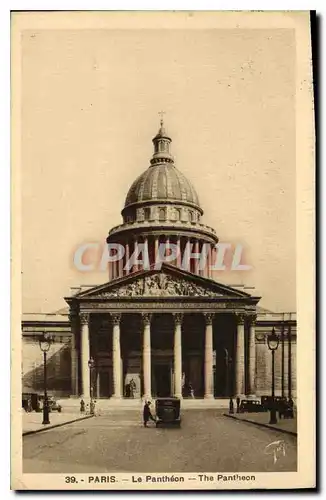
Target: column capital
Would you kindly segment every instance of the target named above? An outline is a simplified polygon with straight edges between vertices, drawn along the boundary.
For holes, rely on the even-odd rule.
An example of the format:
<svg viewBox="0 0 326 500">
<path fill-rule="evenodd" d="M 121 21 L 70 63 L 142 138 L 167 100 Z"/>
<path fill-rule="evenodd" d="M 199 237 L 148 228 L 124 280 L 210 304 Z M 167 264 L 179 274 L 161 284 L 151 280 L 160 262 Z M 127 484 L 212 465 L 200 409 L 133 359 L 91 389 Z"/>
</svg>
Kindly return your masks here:
<svg viewBox="0 0 326 500">
<path fill-rule="evenodd" d="M 88 325 L 90 316 L 90 314 L 86 312 L 83 312 L 79 314 L 81 324 L 84 325 Z"/>
<path fill-rule="evenodd" d="M 248 314 L 248 319 L 251 326 L 255 326 L 257 318 L 257 314 L 250 314 L 249 316 Z"/>
<path fill-rule="evenodd" d="M 204 313 L 204 316 L 206 325 L 212 325 L 213 319 L 215 315 L 212 313 Z"/>
<path fill-rule="evenodd" d="M 145 325 L 149 325 L 151 321 L 152 315 L 153 314 L 147 313 L 143 313 L 141 314 L 142 316 L 143 324 Z"/>
<path fill-rule="evenodd" d="M 70 323 L 73 323 L 78 317 L 78 312 L 76 310 L 72 309 L 69 310 L 69 315 L 68 315 Z"/>
<path fill-rule="evenodd" d="M 114 313 L 116 314 L 111 314 L 111 317 L 113 325 L 119 325 L 121 320 L 121 314 L 119 313 Z"/>
<path fill-rule="evenodd" d="M 173 313 L 173 314 L 175 325 L 181 325 L 183 320 L 183 313 Z"/>
<path fill-rule="evenodd" d="M 243 313 L 239 313 L 237 312 L 235 313 L 238 325 L 243 325 L 244 323 L 245 318 L 245 314 Z"/>
</svg>

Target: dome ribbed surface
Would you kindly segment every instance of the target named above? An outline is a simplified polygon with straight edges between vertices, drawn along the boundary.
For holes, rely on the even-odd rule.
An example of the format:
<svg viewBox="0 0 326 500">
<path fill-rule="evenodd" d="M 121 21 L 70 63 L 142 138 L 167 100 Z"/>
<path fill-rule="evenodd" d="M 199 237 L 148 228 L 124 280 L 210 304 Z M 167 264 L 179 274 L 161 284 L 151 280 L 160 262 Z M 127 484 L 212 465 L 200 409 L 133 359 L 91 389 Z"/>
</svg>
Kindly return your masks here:
<svg viewBox="0 0 326 500">
<path fill-rule="evenodd" d="M 131 204 L 157 200 L 164 201 L 180 201 L 184 203 L 189 203 L 200 207 L 198 196 L 194 188 L 188 179 L 172 164 L 158 164 L 150 167 L 134 181 L 130 188 L 125 201 L 125 207 Z"/>
</svg>

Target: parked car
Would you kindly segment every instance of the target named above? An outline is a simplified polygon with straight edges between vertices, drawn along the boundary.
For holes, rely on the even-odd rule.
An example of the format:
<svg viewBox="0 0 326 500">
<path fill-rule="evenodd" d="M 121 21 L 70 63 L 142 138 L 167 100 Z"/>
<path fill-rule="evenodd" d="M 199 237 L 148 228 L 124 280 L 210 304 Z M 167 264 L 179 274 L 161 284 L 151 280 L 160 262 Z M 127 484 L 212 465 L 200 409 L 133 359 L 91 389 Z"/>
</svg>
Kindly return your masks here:
<svg viewBox="0 0 326 500">
<path fill-rule="evenodd" d="M 275 410 L 279 413 L 279 417 L 289 418 L 293 418 L 293 401 L 285 397 L 275 396 L 274 401 Z M 273 406 L 273 400 L 272 396 L 262 396 L 261 398 L 262 404 L 266 410 L 271 410 Z"/>
<path fill-rule="evenodd" d="M 242 400 L 240 404 L 239 411 L 240 413 L 251 412 L 263 412 L 267 411 L 264 407 L 259 400 Z"/>
<path fill-rule="evenodd" d="M 158 398 L 155 403 L 156 417 L 156 427 L 165 426 L 173 426 L 180 427 L 181 423 L 180 410 L 180 398 L 175 398 L 169 397 L 171 398 Z"/>
</svg>

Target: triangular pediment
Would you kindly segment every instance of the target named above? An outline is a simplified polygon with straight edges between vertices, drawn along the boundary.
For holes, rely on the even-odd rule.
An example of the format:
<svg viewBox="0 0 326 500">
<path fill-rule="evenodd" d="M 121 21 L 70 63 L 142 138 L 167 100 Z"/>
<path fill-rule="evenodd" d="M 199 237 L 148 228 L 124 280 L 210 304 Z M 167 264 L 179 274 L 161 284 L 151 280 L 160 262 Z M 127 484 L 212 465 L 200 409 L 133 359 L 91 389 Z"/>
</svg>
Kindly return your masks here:
<svg viewBox="0 0 326 500">
<path fill-rule="evenodd" d="M 127 298 L 148 297 L 152 298 L 157 297 L 165 298 L 170 297 L 199 297 L 228 299 L 240 298 L 247 299 L 252 297 L 249 294 L 232 288 L 223 284 L 218 283 L 213 280 L 196 275 L 167 264 L 163 264 L 160 270 L 151 269 L 146 271 L 139 271 L 99 286 L 78 293 L 75 298 L 84 299 L 94 299 Z"/>
</svg>

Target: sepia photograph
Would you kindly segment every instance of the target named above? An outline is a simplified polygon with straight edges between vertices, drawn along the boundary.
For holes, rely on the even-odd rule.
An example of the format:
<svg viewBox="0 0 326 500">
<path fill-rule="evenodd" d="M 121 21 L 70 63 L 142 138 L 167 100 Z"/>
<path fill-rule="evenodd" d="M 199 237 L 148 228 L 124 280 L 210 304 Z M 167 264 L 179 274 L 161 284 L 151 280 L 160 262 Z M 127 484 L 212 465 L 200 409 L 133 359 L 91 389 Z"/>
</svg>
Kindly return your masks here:
<svg viewBox="0 0 326 500">
<path fill-rule="evenodd" d="M 12 128 L 13 249 L 12 364 L 12 489 L 244 489 L 314 487 L 315 477 L 314 349 L 314 130 L 310 12 L 84 12 L 12 12 Z"/>
</svg>

